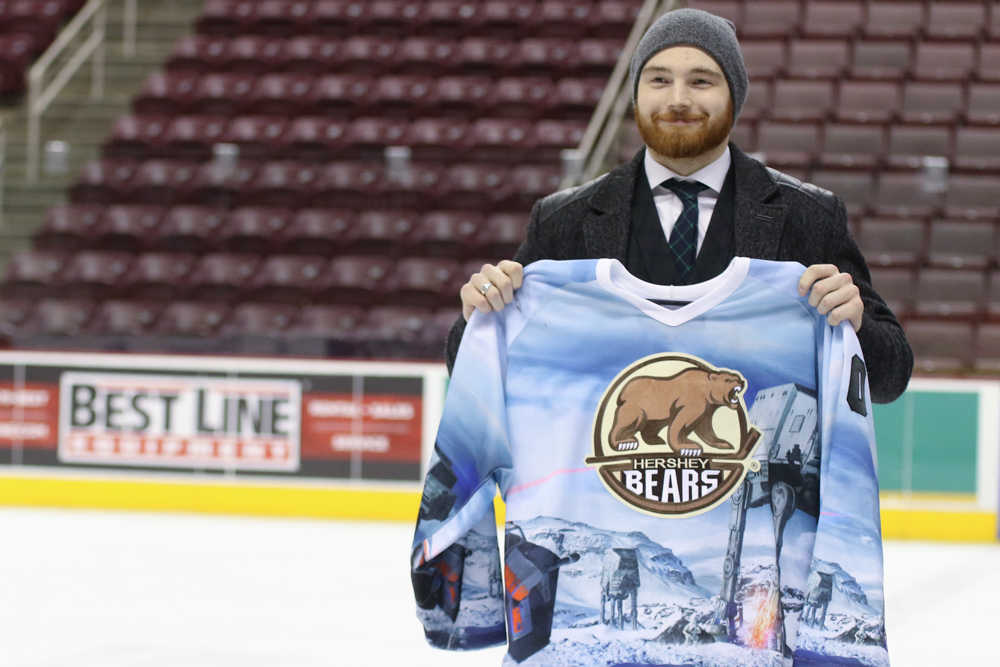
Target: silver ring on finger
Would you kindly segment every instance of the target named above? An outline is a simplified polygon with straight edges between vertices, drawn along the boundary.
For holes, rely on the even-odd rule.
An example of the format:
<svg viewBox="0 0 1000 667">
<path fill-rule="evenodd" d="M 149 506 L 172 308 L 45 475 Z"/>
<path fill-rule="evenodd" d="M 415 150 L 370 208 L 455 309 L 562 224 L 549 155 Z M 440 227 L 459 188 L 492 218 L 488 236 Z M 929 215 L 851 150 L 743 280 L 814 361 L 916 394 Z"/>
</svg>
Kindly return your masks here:
<svg viewBox="0 0 1000 667">
<path fill-rule="evenodd" d="M 485 296 L 492 286 L 492 284 L 493 283 L 487 282 L 482 285 L 479 289 L 482 295 Z"/>
</svg>

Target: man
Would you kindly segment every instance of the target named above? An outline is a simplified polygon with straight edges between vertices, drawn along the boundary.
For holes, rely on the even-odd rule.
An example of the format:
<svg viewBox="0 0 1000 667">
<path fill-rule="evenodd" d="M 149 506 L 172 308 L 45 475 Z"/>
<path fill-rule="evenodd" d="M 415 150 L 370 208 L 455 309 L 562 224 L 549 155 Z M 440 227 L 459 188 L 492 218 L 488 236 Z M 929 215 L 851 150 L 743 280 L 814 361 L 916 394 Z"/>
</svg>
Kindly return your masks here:
<svg viewBox="0 0 1000 667">
<path fill-rule="evenodd" d="M 906 389 L 914 360 L 900 323 L 872 287 L 865 260 L 848 231 L 845 205 L 836 195 L 764 167 L 728 141 L 746 97 L 748 81 L 733 23 L 702 11 L 684 8 L 664 15 L 650 27 L 637 47 L 630 66 L 636 121 L 646 147 L 632 160 L 595 181 L 542 198 L 532 209 L 526 240 L 512 260 L 485 266 L 462 287 L 463 316 L 452 330 L 446 347 L 449 370 L 453 364 L 466 321 L 475 309 L 485 312 L 504 309 L 521 283 L 524 265 L 540 259 L 618 258 L 635 277 L 658 284 L 698 283 L 720 274 L 734 256 L 798 262 L 808 267 L 800 279 L 799 291 L 833 326 L 848 319 L 856 332 L 866 357 L 873 402 L 891 402 Z"/>
</svg>

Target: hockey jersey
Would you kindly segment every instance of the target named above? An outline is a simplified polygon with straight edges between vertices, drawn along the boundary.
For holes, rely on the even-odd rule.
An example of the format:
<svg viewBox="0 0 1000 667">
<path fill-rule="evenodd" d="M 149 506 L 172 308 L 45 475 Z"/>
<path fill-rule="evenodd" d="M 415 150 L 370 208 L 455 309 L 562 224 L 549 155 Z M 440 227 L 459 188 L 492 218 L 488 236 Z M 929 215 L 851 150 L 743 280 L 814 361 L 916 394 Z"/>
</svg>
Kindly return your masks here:
<svg viewBox="0 0 1000 667">
<path fill-rule="evenodd" d="M 632 277 L 617 260 L 541 261 L 529 265 L 513 303 L 501 312 L 472 315 L 459 350 L 423 492 L 411 557 L 411 574 L 420 617 L 429 643 L 440 648 L 474 649 L 508 642 L 504 665 L 630 666 L 663 665 L 708 667 L 888 665 L 883 618 L 882 559 L 875 446 L 865 365 L 857 338 L 848 322 L 834 328 L 796 292 L 802 264 L 735 258 L 723 274 L 705 283 L 681 287 L 651 285 Z M 505 537 L 501 561 L 493 502 L 498 487 L 506 503 Z"/>
</svg>

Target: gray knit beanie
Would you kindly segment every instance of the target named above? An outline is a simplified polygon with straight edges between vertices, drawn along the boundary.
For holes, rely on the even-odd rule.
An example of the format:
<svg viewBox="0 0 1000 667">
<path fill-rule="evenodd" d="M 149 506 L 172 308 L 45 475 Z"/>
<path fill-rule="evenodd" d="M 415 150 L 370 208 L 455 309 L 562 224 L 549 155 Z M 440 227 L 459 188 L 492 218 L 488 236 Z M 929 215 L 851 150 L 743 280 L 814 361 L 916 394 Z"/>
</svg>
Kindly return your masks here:
<svg viewBox="0 0 1000 667">
<path fill-rule="evenodd" d="M 662 16 L 647 30 L 633 54 L 630 67 L 630 74 L 633 90 L 633 105 L 636 99 L 640 73 L 647 62 L 655 55 L 665 49 L 674 46 L 690 46 L 698 48 L 712 57 L 721 68 L 728 83 L 733 101 L 734 125 L 737 120 L 746 98 L 749 83 L 736 33 L 735 25 L 730 21 L 701 10 L 685 8 L 669 12 Z"/>
</svg>

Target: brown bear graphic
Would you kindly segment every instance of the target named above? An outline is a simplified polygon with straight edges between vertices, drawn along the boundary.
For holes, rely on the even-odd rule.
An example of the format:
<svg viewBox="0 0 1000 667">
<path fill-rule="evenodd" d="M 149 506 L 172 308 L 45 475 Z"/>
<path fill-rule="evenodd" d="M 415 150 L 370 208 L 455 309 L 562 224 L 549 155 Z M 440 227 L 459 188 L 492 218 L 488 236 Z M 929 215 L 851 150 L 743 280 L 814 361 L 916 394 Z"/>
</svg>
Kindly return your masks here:
<svg viewBox="0 0 1000 667">
<path fill-rule="evenodd" d="M 713 430 L 712 419 L 716 410 L 724 406 L 735 410 L 739 404 L 739 396 L 745 389 L 745 380 L 738 374 L 726 371 L 711 371 L 700 368 L 690 368 L 667 378 L 641 376 L 628 381 L 620 393 L 610 440 L 612 448 L 617 451 L 633 450 L 639 446 L 634 434 L 640 433 L 647 444 L 666 444 L 658 433 L 669 424 L 667 439 L 673 452 L 686 456 L 696 456 L 702 453 L 702 447 L 688 437 L 693 431 L 706 444 L 719 449 L 736 449 L 732 444 L 719 438 Z"/>
</svg>

